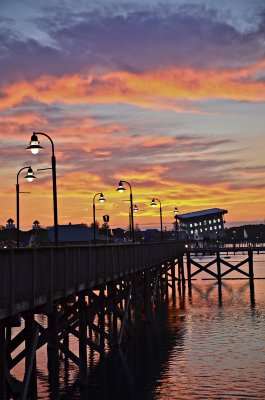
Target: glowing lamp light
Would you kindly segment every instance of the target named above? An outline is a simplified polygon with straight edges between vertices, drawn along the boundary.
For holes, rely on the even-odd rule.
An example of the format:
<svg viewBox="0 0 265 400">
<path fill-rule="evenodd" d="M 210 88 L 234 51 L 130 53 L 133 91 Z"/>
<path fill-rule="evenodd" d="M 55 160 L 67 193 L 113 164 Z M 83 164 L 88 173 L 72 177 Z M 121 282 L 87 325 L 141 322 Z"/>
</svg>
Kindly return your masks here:
<svg viewBox="0 0 265 400">
<path fill-rule="evenodd" d="M 37 136 L 35 132 L 33 132 L 33 134 L 29 143 L 30 145 L 25 149 L 27 150 L 31 150 L 32 154 L 38 154 L 39 150 L 43 150 L 45 149 L 41 146 Z"/>
<path fill-rule="evenodd" d="M 124 187 L 122 181 L 120 181 L 117 189 L 116 190 L 121 193 L 125 191 L 127 189 L 125 188 Z"/>
<path fill-rule="evenodd" d="M 24 178 L 28 180 L 28 182 L 31 182 L 35 179 L 37 178 L 35 177 L 33 171 L 31 167 L 29 167 L 28 170 L 27 174 Z"/>
<path fill-rule="evenodd" d="M 157 202 L 156 204 L 155 199 L 152 199 L 152 201 L 150 205 L 153 207 L 157 206 Z"/>
<path fill-rule="evenodd" d="M 103 203 L 105 200 L 104 195 L 103 197 L 103 193 L 100 193 L 99 202 Z"/>
</svg>

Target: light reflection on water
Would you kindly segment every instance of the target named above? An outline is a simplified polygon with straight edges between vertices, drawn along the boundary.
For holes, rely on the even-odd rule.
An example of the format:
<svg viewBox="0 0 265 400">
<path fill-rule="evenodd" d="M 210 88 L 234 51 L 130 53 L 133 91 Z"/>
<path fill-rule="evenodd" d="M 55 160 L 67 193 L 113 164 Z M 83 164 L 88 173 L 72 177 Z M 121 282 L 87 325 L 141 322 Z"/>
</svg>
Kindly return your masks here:
<svg viewBox="0 0 265 400">
<path fill-rule="evenodd" d="M 60 378 L 61 388 L 51 396 L 49 387 L 47 366 L 46 347 L 38 350 L 37 364 L 38 368 L 38 399 L 63 399 L 128 400 L 226 399 L 265 399 L 265 354 L 264 350 L 265 330 L 265 280 L 254 280 L 255 292 L 251 294 L 248 280 L 223 281 L 221 295 L 215 281 L 193 281 L 191 296 L 187 291 L 181 296 L 177 295 L 176 304 L 171 299 L 168 305 L 163 305 L 155 314 L 153 321 L 149 325 L 143 324 L 131 337 L 122 351 L 115 350 L 110 352 L 104 361 L 100 361 L 95 351 L 89 353 L 90 364 L 88 377 L 89 387 L 80 391 L 79 386 L 74 386 L 72 391 L 65 396 L 65 388 L 71 386 L 78 377 L 78 369 L 73 363 L 60 360 Z M 265 276 L 265 259 L 260 254 L 258 265 L 254 264 L 255 276 Z M 71 338 L 70 348 L 78 355 L 78 344 L 76 338 Z M 17 377 L 20 373 L 18 366 L 16 372 Z"/>
</svg>

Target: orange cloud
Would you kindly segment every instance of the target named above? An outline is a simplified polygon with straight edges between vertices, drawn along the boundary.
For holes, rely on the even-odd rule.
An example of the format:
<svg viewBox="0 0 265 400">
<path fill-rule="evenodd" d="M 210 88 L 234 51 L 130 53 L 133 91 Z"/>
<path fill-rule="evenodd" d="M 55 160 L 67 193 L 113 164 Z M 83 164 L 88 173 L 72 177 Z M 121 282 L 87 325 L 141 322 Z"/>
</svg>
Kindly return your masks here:
<svg viewBox="0 0 265 400">
<path fill-rule="evenodd" d="M 48 104 L 59 102 L 67 104 L 92 103 L 102 104 L 107 103 L 125 103 L 147 108 L 160 109 L 168 108 L 177 111 L 196 111 L 188 108 L 183 102 L 213 98 L 255 102 L 265 101 L 265 83 L 256 79 L 256 74 L 265 69 L 265 60 L 246 68 L 227 70 L 202 70 L 178 68 L 162 69 L 139 74 L 120 71 L 110 72 L 97 76 L 91 74 L 85 77 L 80 75 L 64 76 L 59 78 L 50 76 L 43 76 L 33 81 L 19 81 L 2 89 L 3 95 L 0 108 L 4 109 L 17 106 L 26 100 L 31 99 Z"/>
</svg>

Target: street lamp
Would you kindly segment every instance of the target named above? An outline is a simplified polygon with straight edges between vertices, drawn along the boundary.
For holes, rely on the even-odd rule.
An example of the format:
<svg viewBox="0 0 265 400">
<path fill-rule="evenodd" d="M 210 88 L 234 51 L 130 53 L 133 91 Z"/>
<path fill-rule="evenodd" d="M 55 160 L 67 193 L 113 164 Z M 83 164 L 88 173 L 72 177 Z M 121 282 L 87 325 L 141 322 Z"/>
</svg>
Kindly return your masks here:
<svg viewBox="0 0 265 400">
<path fill-rule="evenodd" d="M 32 182 L 32 181 L 37 178 L 35 177 L 32 169 L 31 166 L 27 166 L 20 169 L 17 174 L 16 191 L 16 209 L 17 229 L 17 233 L 16 237 L 17 247 L 18 249 L 20 246 L 19 234 L 20 224 L 20 218 L 19 199 L 19 194 L 25 192 L 20 192 L 19 189 L 19 176 L 22 171 L 26 169 L 28 169 L 26 176 L 24 178 L 28 180 L 28 182 Z"/>
<path fill-rule="evenodd" d="M 174 217 L 176 221 L 175 225 L 176 229 L 176 237 L 178 241 L 178 230 L 179 226 L 178 223 L 178 219 L 179 211 L 177 207 L 175 207 L 174 212 Z"/>
<path fill-rule="evenodd" d="M 130 206 L 131 214 L 130 212 L 131 230 L 131 235 L 132 243 L 134 243 L 134 227 L 133 210 L 133 203 L 132 188 L 129 182 L 121 180 L 119 183 L 118 187 L 116 190 L 121 193 L 125 191 L 126 189 L 125 187 L 124 189 L 123 183 L 125 183 L 129 186 L 130 190 Z"/>
<path fill-rule="evenodd" d="M 31 150 L 32 154 L 38 154 L 39 150 L 43 150 L 45 149 L 41 146 L 37 135 L 42 135 L 48 138 L 50 142 L 52 147 L 52 151 L 51 162 L 52 167 L 43 169 L 41 170 L 52 169 L 53 192 L 53 201 L 54 223 L 54 241 L 56 246 L 58 246 L 58 221 L 57 200 L 57 195 L 56 174 L 56 159 L 54 151 L 54 144 L 51 138 L 46 134 L 42 132 L 33 132 L 33 134 L 31 137 L 30 145 L 25 149 L 30 150 Z"/>
<path fill-rule="evenodd" d="M 95 200 L 98 195 L 99 195 L 99 202 L 103 203 L 105 200 L 104 195 L 103 197 L 103 193 L 97 193 L 93 198 L 93 236 L 94 244 L 96 244 L 96 224 L 95 207 Z"/>
<path fill-rule="evenodd" d="M 157 205 L 156 201 L 158 201 L 160 206 L 160 229 L 161 239 L 161 243 L 163 240 L 163 232 L 162 217 L 162 208 L 160 200 L 156 198 L 153 198 L 151 204 L 152 207 L 158 206 Z"/>
</svg>

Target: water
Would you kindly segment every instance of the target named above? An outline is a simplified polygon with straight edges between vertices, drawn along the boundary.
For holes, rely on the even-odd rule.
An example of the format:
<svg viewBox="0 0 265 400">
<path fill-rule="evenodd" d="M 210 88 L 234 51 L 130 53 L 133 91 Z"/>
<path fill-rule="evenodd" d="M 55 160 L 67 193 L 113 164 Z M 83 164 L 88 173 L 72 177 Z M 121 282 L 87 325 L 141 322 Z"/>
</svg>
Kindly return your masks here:
<svg viewBox="0 0 265 400">
<path fill-rule="evenodd" d="M 144 324 L 132 335 L 124 349 L 111 351 L 104 361 L 100 361 L 97 354 L 92 351 L 89 355 L 90 363 L 88 377 L 89 387 L 80 391 L 79 386 L 74 384 L 78 376 L 78 368 L 72 363 L 61 360 L 60 369 L 61 388 L 51 396 L 47 369 L 46 348 L 39 349 L 37 358 L 38 374 L 38 399 L 47 399 L 139 400 L 216 399 L 265 399 L 265 280 L 255 280 L 253 293 L 250 289 L 248 280 L 223 280 L 222 291 L 218 291 L 215 281 L 201 280 L 201 277 L 208 278 L 205 273 L 198 276 L 198 280 L 194 281 L 191 296 L 187 291 L 181 296 L 177 295 L 175 304 L 171 299 L 168 305 L 164 304 L 155 314 L 150 324 Z M 255 256 L 254 271 L 256 277 L 265 277 L 265 255 Z M 75 338 L 71 338 L 70 348 L 78 355 L 78 344 Z M 22 368 L 18 365 L 15 371 L 16 376 L 22 377 Z M 234 263 L 234 257 L 226 260 Z"/>
</svg>

